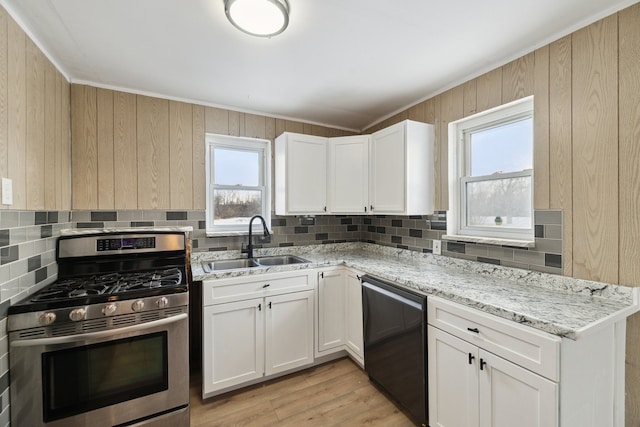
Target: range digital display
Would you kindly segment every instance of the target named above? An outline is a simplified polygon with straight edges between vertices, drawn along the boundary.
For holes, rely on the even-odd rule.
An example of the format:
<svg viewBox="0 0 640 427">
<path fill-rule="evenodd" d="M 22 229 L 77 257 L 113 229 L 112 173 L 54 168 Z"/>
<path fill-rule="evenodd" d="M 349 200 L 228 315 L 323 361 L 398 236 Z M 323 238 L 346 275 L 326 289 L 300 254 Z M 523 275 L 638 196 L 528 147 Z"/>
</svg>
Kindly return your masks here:
<svg viewBox="0 0 640 427">
<path fill-rule="evenodd" d="M 155 237 L 137 237 L 135 238 L 120 238 L 116 239 L 110 238 L 97 240 L 97 251 L 127 250 L 144 249 L 150 249 L 155 248 Z"/>
</svg>

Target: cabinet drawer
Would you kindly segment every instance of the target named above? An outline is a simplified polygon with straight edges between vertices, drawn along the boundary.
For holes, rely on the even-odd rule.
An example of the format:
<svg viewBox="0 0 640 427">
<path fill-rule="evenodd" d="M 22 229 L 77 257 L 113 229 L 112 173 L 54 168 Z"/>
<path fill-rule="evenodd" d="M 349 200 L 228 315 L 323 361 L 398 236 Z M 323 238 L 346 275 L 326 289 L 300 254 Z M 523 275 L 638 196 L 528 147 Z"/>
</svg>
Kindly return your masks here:
<svg viewBox="0 0 640 427">
<path fill-rule="evenodd" d="M 455 303 L 436 297 L 428 297 L 428 323 L 438 328 L 519 365 L 554 381 L 559 381 L 559 352 L 561 340 L 559 337 L 489 314 Z"/>
<path fill-rule="evenodd" d="M 226 279 L 219 279 L 207 280 L 203 282 L 203 306 L 242 300 L 304 290 L 313 289 L 315 275 L 307 272 L 302 273 L 298 272 L 292 273 L 264 274 L 252 276 L 245 276 Z"/>
</svg>

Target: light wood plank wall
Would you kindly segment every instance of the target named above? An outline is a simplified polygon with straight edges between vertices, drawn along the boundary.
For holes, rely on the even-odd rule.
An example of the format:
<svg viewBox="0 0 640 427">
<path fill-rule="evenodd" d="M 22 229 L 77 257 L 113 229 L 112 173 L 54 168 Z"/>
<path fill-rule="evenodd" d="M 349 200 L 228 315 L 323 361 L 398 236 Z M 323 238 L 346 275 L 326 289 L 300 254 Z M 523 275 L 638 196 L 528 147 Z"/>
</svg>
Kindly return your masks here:
<svg viewBox="0 0 640 427">
<path fill-rule="evenodd" d="M 71 202 L 70 161 L 70 85 L 64 77 L 44 55 L 5 10 L 0 6 L 0 176 L 12 179 L 13 205 L 0 205 L 1 209 L 30 210 L 69 210 Z"/>
<path fill-rule="evenodd" d="M 274 141 L 275 137 L 285 131 L 325 136 L 343 136 L 351 133 L 337 129 L 217 108 L 103 89 L 90 86 L 73 84 L 71 88 L 72 118 L 73 209 L 123 210 L 128 209 L 205 209 L 205 133 L 262 138 Z"/>
<path fill-rule="evenodd" d="M 364 132 L 369 133 L 407 118 L 432 123 L 436 126 L 436 209 L 447 210 L 447 128 L 449 122 L 531 94 L 535 95 L 534 189 L 536 209 L 561 209 L 564 213 L 563 259 L 565 276 L 640 287 L 640 154 L 640 2 L 552 43 L 385 120 Z M 628 321 L 626 426 L 640 426 L 640 315 L 636 315 Z M 427 105 L 434 107 L 434 117 L 422 115 Z"/>
</svg>

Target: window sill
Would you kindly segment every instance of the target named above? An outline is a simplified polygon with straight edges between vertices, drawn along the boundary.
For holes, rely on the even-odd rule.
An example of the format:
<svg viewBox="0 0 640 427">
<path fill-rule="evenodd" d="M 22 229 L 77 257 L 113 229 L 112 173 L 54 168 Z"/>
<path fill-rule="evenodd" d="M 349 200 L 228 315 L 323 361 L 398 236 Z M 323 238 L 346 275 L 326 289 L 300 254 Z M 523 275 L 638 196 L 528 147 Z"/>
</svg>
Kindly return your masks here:
<svg viewBox="0 0 640 427">
<path fill-rule="evenodd" d="M 443 235 L 442 238 L 444 240 L 459 241 L 465 242 L 478 243 L 490 245 L 505 246 L 509 246 L 527 248 L 531 248 L 535 247 L 535 241 L 511 239 L 497 238 L 481 237 L 477 236 L 455 235 Z"/>
<path fill-rule="evenodd" d="M 247 230 L 237 231 L 206 231 L 206 237 L 223 237 L 244 236 L 248 236 L 248 228 Z M 258 231 L 254 226 L 254 234 L 253 232 L 254 237 L 258 236 L 262 236 L 263 231 L 261 226 Z M 270 234 L 273 234 L 272 230 L 268 230 Z"/>
</svg>

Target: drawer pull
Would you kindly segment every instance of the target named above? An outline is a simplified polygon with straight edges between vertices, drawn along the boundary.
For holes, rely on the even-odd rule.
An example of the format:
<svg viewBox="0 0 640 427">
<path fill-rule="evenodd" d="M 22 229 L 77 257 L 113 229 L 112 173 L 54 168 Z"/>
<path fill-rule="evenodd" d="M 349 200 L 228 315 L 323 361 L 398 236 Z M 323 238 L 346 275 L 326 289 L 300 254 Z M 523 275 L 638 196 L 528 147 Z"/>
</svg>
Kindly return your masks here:
<svg viewBox="0 0 640 427">
<path fill-rule="evenodd" d="M 479 333 L 479 329 L 477 328 L 467 328 L 468 331 L 475 333 Z"/>
<path fill-rule="evenodd" d="M 472 355 L 472 353 L 468 353 L 468 362 L 471 366 L 473 360 L 475 359 L 475 356 Z"/>
<path fill-rule="evenodd" d="M 481 357 L 480 360 L 480 370 L 485 370 L 483 369 L 486 364 L 487 364 L 486 361 L 484 361 Z"/>
<path fill-rule="evenodd" d="M 268 284 L 264 284 L 263 287 L 263 288 L 267 288 L 270 287 L 270 284 L 266 283 Z"/>
</svg>

